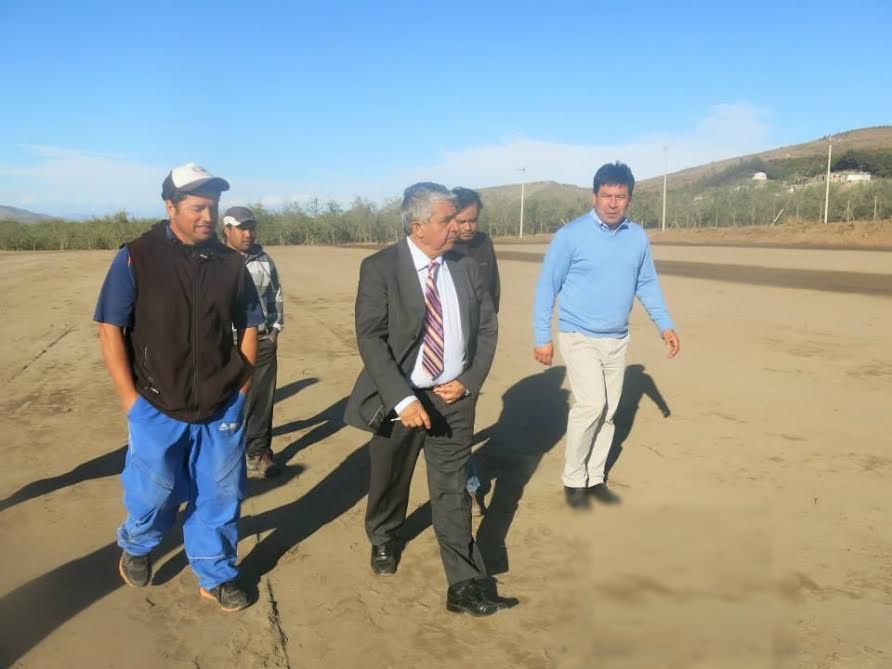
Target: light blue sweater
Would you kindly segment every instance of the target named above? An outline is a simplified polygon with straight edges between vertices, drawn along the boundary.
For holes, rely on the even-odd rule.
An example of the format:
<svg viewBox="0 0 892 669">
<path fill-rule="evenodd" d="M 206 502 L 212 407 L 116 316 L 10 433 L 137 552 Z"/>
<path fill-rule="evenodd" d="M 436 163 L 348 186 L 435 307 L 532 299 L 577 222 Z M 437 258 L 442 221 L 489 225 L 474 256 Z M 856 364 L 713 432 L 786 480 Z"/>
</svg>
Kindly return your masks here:
<svg viewBox="0 0 892 669">
<path fill-rule="evenodd" d="M 559 331 L 564 332 L 577 332 L 594 337 L 622 338 L 628 333 L 628 321 L 634 297 L 638 298 L 661 333 L 675 328 L 666 307 L 652 258 L 649 241 L 643 227 L 627 219 L 613 230 L 600 221 L 593 211 L 567 224 L 556 233 L 547 251 L 541 270 L 536 290 L 533 318 L 535 346 L 551 342 L 551 320 L 555 299 L 559 302 Z"/>
</svg>

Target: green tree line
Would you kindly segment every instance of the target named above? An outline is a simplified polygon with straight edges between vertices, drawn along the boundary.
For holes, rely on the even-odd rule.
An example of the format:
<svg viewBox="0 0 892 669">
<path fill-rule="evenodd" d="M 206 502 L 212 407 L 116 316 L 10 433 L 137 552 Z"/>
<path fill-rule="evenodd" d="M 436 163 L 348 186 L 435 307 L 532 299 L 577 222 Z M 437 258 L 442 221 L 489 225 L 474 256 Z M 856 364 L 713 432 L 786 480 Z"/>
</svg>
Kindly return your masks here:
<svg viewBox="0 0 892 669">
<path fill-rule="evenodd" d="M 720 188 L 703 190 L 679 189 L 667 193 L 667 227 L 724 227 L 729 226 L 779 224 L 791 220 L 822 221 L 826 185 L 814 183 L 803 186 L 792 186 L 775 182 L 749 182 L 730 188 Z M 892 179 L 877 179 L 869 182 L 831 183 L 828 221 L 837 222 L 880 220 L 892 217 Z M 632 218 L 647 227 L 659 227 L 661 220 L 662 196 L 661 192 L 650 191 L 634 194 Z"/>
<path fill-rule="evenodd" d="M 670 191 L 667 200 L 667 225 L 674 227 L 692 227 L 779 224 L 791 219 L 823 221 L 824 185 L 789 186 L 778 182 L 747 181 L 732 187 L 700 189 L 689 188 Z M 348 207 L 314 199 L 302 204 L 293 203 L 277 208 L 251 205 L 259 222 L 258 235 L 261 243 L 279 245 L 312 244 L 381 244 L 397 240 L 402 232 L 397 199 L 380 205 L 357 197 Z M 55 219 L 34 224 L 22 224 L 15 221 L 0 221 L 0 250 L 23 250 L 114 249 L 148 229 L 157 219 L 131 217 L 124 211 L 112 215 L 81 221 Z M 892 218 L 892 179 L 876 179 L 867 183 L 832 184 L 829 220 L 834 222 Z M 550 233 L 589 210 L 591 206 L 590 196 L 581 188 L 561 191 L 540 192 L 526 198 L 524 204 L 524 235 Z M 484 208 L 480 220 L 481 228 L 494 236 L 515 236 L 519 233 L 520 197 L 487 197 L 484 192 Z M 641 191 L 635 193 L 630 217 L 647 227 L 659 227 L 661 218 L 662 198 L 660 191 Z"/>
</svg>

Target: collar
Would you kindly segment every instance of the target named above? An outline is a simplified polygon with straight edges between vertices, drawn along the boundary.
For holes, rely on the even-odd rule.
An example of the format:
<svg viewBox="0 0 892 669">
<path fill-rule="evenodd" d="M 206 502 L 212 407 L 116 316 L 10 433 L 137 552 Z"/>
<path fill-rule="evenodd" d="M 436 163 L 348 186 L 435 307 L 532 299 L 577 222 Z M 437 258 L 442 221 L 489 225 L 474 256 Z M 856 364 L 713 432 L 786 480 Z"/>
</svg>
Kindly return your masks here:
<svg viewBox="0 0 892 669">
<path fill-rule="evenodd" d="M 254 261 L 260 258 L 264 254 L 264 250 L 262 245 L 256 243 L 248 249 L 245 255 L 245 261 L 248 262 Z"/>
<path fill-rule="evenodd" d="M 590 212 L 591 217 L 597 226 L 608 232 L 615 233 L 622 229 L 629 229 L 629 221 L 626 217 L 619 225 L 614 228 L 612 228 L 601 221 L 594 209 L 593 208 Z"/>
<path fill-rule="evenodd" d="M 408 235 L 406 239 L 412 258 L 416 273 L 428 267 L 429 264 L 434 260 L 438 260 L 441 265 L 441 269 L 444 264 L 442 255 L 432 259 L 427 256 L 416 246 Z"/>
<path fill-rule="evenodd" d="M 215 233 L 207 240 L 198 244 L 190 245 L 185 244 L 173 233 L 169 219 L 165 219 L 161 221 L 163 232 L 163 236 L 169 242 L 184 249 L 189 250 L 220 252 L 221 247 L 227 248 L 218 238 Z"/>
</svg>

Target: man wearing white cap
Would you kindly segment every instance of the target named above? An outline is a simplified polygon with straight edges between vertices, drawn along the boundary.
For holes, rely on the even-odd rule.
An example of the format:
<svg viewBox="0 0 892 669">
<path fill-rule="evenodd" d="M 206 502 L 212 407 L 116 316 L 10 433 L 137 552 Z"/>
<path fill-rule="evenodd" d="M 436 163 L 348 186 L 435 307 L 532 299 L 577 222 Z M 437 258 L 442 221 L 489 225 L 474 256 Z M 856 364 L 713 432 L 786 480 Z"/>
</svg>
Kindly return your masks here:
<svg viewBox="0 0 892 669">
<path fill-rule="evenodd" d="M 172 169 L 162 184 L 162 196 L 168 216 L 140 237 L 122 246 L 109 269 L 95 311 L 102 353 L 128 421 L 129 445 L 122 480 L 127 517 L 118 531 L 118 545 L 123 549 L 118 570 L 127 584 L 138 588 L 149 584 L 152 572 L 151 553 L 173 524 L 179 504 L 186 502 L 183 531 L 186 555 L 199 580 L 201 596 L 215 601 L 225 611 L 237 611 L 249 605 L 249 597 L 236 581 L 237 524 L 245 482 L 243 410 L 256 356 L 257 327 L 262 321 L 256 291 L 240 255 L 224 246 L 215 235 L 219 196 L 230 184 L 192 163 Z"/>
<path fill-rule="evenodd" d="M 284 297 L 275 263 L 260 244 L 256 242 L 256 221 L 253 212 L 248 207 L 236 206 L 228 209 L 223 216 L 223 235 L 226 245 L 242 254 L 257 291 L 264 320 L 258 327 L 257 359 L 251 389 L 247 397 L 245 413 L 247 426 L 246 447 L 248 475 L 254 478 L 274 477 L 280 473 L 278 465 L 274 462 L 271 444 L 273 411 L 277 372 L 277 343 L 279 334 L 284 326 Z"/>
</svg>

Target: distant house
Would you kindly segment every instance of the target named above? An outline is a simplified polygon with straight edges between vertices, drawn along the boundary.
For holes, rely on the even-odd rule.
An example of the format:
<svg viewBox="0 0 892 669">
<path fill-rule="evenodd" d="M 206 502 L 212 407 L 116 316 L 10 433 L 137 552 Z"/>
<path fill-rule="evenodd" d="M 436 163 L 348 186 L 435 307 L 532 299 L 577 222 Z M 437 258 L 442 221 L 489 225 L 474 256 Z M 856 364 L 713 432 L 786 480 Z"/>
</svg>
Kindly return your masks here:
<svg viewBox="0 0 892 669">
<path fill-rule="evenodd" d="M 767 181 L 768 177 L 766 173 L 761 171 L 759 172 L 755 172 L 752 177 L 752 180 L 757 181 Z"/>
<path fill-rule="evenodd" d="M 830 182 L 835 183 L 866 182 L 871 181 L 871 174 L 867 172 L 854 170 L 846 170 L 830 173 Z M 826 179 L 826 174 L 821 174 L 816 176 L 815 180 L 823 183 Z"/>
</svg>

